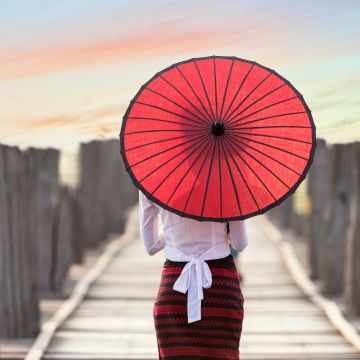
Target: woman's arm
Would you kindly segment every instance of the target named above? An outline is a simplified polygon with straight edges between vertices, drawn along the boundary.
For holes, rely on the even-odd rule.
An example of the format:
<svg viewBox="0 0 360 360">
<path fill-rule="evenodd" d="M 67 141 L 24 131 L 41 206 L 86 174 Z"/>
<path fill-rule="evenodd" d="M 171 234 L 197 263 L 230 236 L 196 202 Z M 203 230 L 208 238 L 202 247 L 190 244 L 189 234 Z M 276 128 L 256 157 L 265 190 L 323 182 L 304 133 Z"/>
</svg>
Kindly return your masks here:
<svg viewBox="0 0 360 360">
<path fill-rule="evenodd" d="M 234 222 L 229 222 L 229 226 L 230 230 L 229 235 L 229 240 L 231 244 L 237 251 L 241 252 L 246 247 L 248 243 L 248 239 L 246 225 L 244 221 L 232 221 Z"/>
<path fill-rule="evenodd" d="M 139 190 L 139 211 L 140 233 L 146 250 L 149 255 L 154 255 L 165 247 L 165 242 L 162 233 L 159 233 L 158 226 L 158 211 L 155 205 Z"/>
</svg>

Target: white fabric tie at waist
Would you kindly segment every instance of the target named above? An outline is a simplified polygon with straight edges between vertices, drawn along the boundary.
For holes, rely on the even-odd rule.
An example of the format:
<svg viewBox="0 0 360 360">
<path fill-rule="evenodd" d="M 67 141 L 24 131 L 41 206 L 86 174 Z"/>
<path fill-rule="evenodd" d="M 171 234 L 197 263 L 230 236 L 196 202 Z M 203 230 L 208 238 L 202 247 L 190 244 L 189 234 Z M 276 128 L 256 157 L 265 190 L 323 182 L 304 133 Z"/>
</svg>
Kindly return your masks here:
<svg viewBox="0 0 360 360">
<path fill-rule="evenodd" d="M 171 247 L 165 246 L 165 252 L 168 259 L 177 262 L 181 262 L 186 261 L 187 263 L 182 270 L 180 275 L 173 286 L 173 290 L 184 293 L 188 292 L 187 299 L 187 311 L 188 323 L 201 320 L 201 302 L 204 297 L 203 288 L 210 288 L 212 285 L 212 274 L 208 265 L 204 260 L 211 260 L 223 258 L 230 255 L 230 248 L 229 244 L 224 242 L 225 243 L 219 243 L 214 245 L 201 254 L 196 256 L 187 255 L 178 249 L 173 253 Z"/>
<path fill-rule="evenodd" d="M 193 257 L 184 267 L 180 275 L 174 284 L 173 289 L 185 294 L 188 290 L 187 303 L 187 307 L 188 323 L 193 322 L 201 319 L 201 301 L 204 297 L 203 292 L 203 288 L 210 288 L 212 284 L 212 275 L 208 264 L 203 260 L 198 257 Z"/>
</svg>

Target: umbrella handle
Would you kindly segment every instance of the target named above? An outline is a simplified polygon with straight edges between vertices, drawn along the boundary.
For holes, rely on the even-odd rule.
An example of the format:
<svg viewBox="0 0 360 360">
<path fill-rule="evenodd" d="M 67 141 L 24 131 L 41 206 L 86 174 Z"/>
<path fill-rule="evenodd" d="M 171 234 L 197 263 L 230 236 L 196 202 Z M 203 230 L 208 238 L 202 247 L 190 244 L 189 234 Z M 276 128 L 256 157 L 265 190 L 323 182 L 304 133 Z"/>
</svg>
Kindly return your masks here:
<svg viewBox="0 0 360 360">
<path fill-rule="evenodd" d="M 229 234 L 230 230 L 229 223 L 228 221 L 226 225 L 227 230 L 227 234 Z"/>
</svg>

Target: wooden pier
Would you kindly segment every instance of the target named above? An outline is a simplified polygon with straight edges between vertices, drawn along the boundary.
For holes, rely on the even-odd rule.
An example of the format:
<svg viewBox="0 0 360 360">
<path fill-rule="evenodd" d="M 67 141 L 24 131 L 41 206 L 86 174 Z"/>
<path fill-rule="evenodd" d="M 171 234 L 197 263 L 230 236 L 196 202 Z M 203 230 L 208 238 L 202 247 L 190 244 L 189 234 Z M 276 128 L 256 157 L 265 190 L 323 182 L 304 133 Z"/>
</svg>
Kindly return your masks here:
<svg viewBox="0 0 360 360">
<path fill-rule="evenodd" d="M 54 333 L 48 340 L 52 340 L 43 348 L 44 352 L 41 358 L 50 360 L 66 360 L 157 359 L 157 348 L 152 315 L 152 307 L 158 288 L 162 266 L 165 259 L 163 252 L 152 256 L 147 255 L 139 238 L 137 218 L 137 207 L 130 217 L 120 243 L 129 236 L 134 239 L 126 246 L 113 251 L 111 256 L 107 258 L 83 297 L 77 297 L 78 304 L 60 326 L 55 326 Z M 250 241 L 249 245 L 239 259 L 238 266 L 244 277 L 245 317 L 240 349 L 242 360 L 305 360 L 309 359 L 324 360 L 350 360 L 360 359 L 360 353 L 350 345 L 328 319 L 320 308 L 312 302 L 296 284 L 285 265 L 278 248 L 269 238 L 264 218 L 261 216 L 247 221 Z M 34 346 L 30 355 L 26 359 L 35 359 L 39 349 Z M 37 345 L 41 347 L 45 343 L 38 340 Z"/>
</svg>

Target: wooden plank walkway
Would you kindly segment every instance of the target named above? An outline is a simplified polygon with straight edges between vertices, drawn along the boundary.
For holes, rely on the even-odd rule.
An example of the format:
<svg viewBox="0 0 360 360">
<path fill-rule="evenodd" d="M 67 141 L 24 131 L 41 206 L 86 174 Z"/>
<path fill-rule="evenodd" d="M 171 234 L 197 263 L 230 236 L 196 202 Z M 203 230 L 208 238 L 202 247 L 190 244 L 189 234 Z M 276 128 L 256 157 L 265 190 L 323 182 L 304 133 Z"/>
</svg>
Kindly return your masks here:
<svg viewBox="0 0 360 360">
<path fill-rule="evenodd" d="M 295 284 L 288 272 L 275 245 L 267 239 L 261 217 L 247 220 L 250 243 L 242 255 L 238 264 L 244 274 L 245 282 L 242 289 L 245 297 L 245 317 L 240 349 L 242 360 L 265 360 L 272 359 L 305 360 L 309 359 L 324 360 L 351 360 L 360 359 L 360 355 L 342 337 L 333 327 L 318 307 L 308 300 Z M 158 290 L 162 265 L 165 259 L 163 252 L 152 257 L 147 255 L 138 236 L 137 240 L 121 252 L 91 287 L 85 299 L 72 315 L 57 331 L 43 359 L 69 360 L 86 359 L 90 360 L 131 359 L 157 359 L 157 348 L 152 315 L 153 300 Z"/>
</svg>

